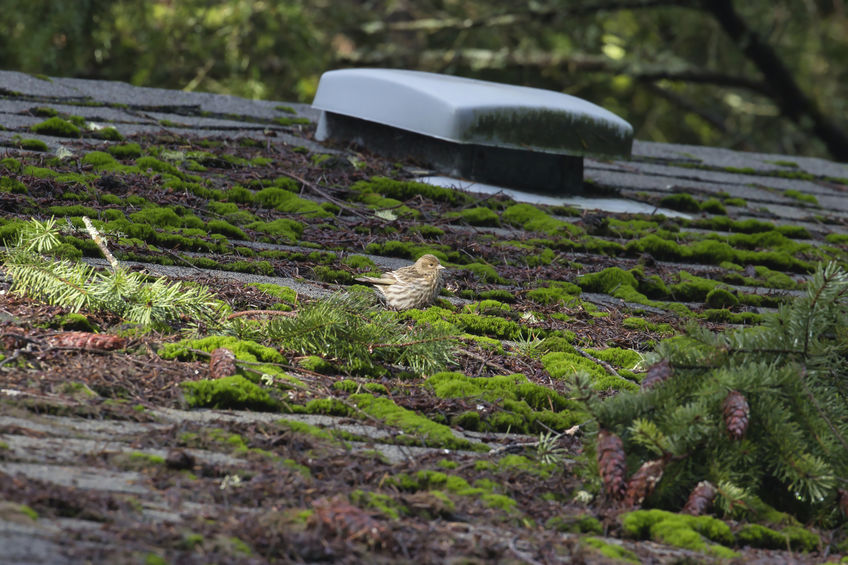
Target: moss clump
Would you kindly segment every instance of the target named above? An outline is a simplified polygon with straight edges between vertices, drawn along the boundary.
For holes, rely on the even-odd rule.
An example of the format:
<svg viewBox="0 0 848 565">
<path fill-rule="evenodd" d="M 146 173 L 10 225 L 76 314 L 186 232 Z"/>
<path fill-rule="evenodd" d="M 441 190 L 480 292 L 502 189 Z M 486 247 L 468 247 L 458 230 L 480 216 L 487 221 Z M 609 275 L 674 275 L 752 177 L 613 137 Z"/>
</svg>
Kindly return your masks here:
<svg viewBox="0 0 848 565">
<path fill-rule="evenodd" d="M 425 417 L 397 405 L 391 399 L 382 397 L 375 397 L 369 394 L 354 394 L 349 397 L 349 401 L 355 403 L 360 410 L 391 425 L 395 425 L 407 433 L 422 438 L 425 444 L 439 446 L 454 449 L 477 450 L 487 451 L 489 447 L 479 444 L 474 444 L 465 439 L 457 437 L 449 427 L 432 421 Z"/>
<path fill-rule="evenodd" d="M 445 214 L 445 218 L 452 219 L 458 219 L 463 222 L 475 226 L 490 226 L 492 227 L 500 225 L 500 219 L 497 213 L 491 209 L 486 207 L 475 207 L 456 212 L 449 212 Z"/>
<path fill-rule="evenodd" d="M 705 301 L 706 305 L 712 308 L 731 308 L 739 304 L 739 299 L 730 291 L 722 288 L 716 287 L 707 294 Z"/>
<path fill-rule="evenodd" d="M 92 134 L 94 138 L 101 139 L 111 141 L 123 141 L 124 137 L 116 128 L 112 127 L 107 127 L 97 130 Z"/>
<path fill-rule="evenodd" d="M 570 283 L 563 282 L 549 281 L 550 286 L 533 289 L 527 292 L 527 298 L 542 305 L 557 304 L 566 304 L 575 301 L 581 292 L 581 288 Z"/>
<path fill-rule="evenodd" d="M 650 510 L 638 510 L 623 515 L 621 519 L 623 532 L 634 539 L 650 539 L 662 543 L 708 553 L 721 558 L 731 558 L 739 554 L 723 546 L 732 544 L 734 539 L 729 527 L 723 522 L 709 516 L 696 516 L 677 514 L 661 510 L 654 509 Z M 706 540 L 717 542 L 717 544 L 709 544 Z"/>
<path fill-rule="evenodd" d="M 588 374 L 594 381 L 593 387 L 598 390 L 638 390 L 638 385 L 631 381 L 612 375 L 599 365 L 577 353 L 563 352 L 552 352 L 543 356 L 541 360 L 544 367 L 553 378 L 571 378 L 579 372 Z"/>
<path fill-rule="evenodd" d="M 52 215 L 59 216 L 72 216 L 77 217 L 86 216 L 96 218 L 98 214 L 96 210 L 87 206 L 75 205 L 69 206 L 54 206 L 48 207 Z"/>
<path fill-rule="evenodd" d="M 44 135 L 51 135 L 61 137 L 68 137 L 77 138 L 81 136 L 80 128 L 70 122 L 55 116 L 49 118 L 42 122 L 31 126 L 30 130 L 36 133 Z"/>
<path fill-rule="evenodd" d="M 701 207 L 697 200 L 694 197 L 687 193 L 676 193 L 663 197 L 660 201 L 660 206 L 683 212 L 695 213 L 700 211 Z"/>
<path fill-rule="evenodd" d="M 323 282 L 347 285 L 351 285 L 355 283 L 353 276 L 346 271 L 332 268 L 324 265 L 319 265 L 312 268 L 316 279 Z"/>
<path fill-rule="evenodd" d="M 529 204 L 524 203 L 513 205 L 504 210 L 502 214 L 502 219 L 505 223 L 517 226 L 527 230 L 541 232 L 551 235 L 556 235 L 567 234 L 576 235 L 581 233 L 581 229 L 570 223 L 557 219 L 538 208 Z"/>
<path fill-rule="evenodd" d="M 356 489 L 349 494 L 351 503 L 364 508 L 374 509 L 380 512 L 390 519 L 398 519 L 401 514 L 409 514 L 409 510 L 392 497 L 386 494 L 364 491 L 360 489 Z"/>
<path fill-rule="evenodd" d="M 817 199 L 814 195 L 802 193 L 797 190 L 789 189 L 791 190 L 785 190 L 783 194 L 788 197 L 797 200 L 797 201 L 812 204 L 818 206 L 819 204 Z"/>
<path fill-rule="evenodd" d="M 368 270 L 375 270 L 377 267 L 375 263 L 369 258 L 362 255 L 350 255 L 342 261 L 344 264 L 359 271 Z"/>
<path fill-rule="evenodd" d="M 28 192 L 25 184 L 13 178 L 4 176 L 0 178 L 0 192 L 18 194 L 27 194 Z"/>
<path fill-rule="evenodd" d="M 267 391 L 240 375 L 235 375 L 213 380 L 186 381 L 180 385 L 185 395 L 187 404 L 193 408 L 246 409 L 273 411 L 279 409 L 279 402 L 271 398 Z"/>
<path fill-rule="evenodd" d="M 609 267 L 599 272 L 587 274 L 579 277 L 577 284 L 581 287 L 583 291 L 590 292 L 604 293 L 613 295 L 617 290 L 623 286 L 628 286 L 634 289 L 638 286 L 637 280 L 631 272 L 625 271 L 617 267 Z"/>
<path fill-rule="evenodd" d="M 726 209 L 722 203 L 716 198 L 710 198 L 700 203 L 700 209 L 701 211 L 719 215 L 726 215 Z"/>
<path fill-rule="evenodd" d="M 664 323 L 656 324 L 642 318 L 636 317 L 629 317 L 622 320 L 622 324 L 625 328 L 647 332 L 655 332 L 667 336 L 673 335 L 676 332 L 670 324 Z"/>
<path fill-rule="evenodd" d="M 302 198 L 291 192 L 282 188 L 274 187 L 268 187 L 255 194 L 254 201 L 262 207 L 267 208 L 272 208 L 285 213 L 299 214 L 308 217 L 331 217 L 332 214 L 323 209 L 319 204 L 313 201 Z"/>
<path fill-rule="evenodd" d="M 16 145 L 20 148 L 25 150 L 34 151 L 44 152 L 48 150 L 47 144 L 43 141 L 36 139 L 20 139 L 16 141 Z"/>
<path fill-rule="evenodd" d="M 229 238 L 241 240 L 247 240 L 248 238 L 244 231 L 224 220 L 211 220 L 206 224 L 206 229 L 211 233 L 219 233 Z"/>
<path fill-rule="evenodd" d="M 138 143 L 127 143 L 125 144 L 112 145 L 107 148 L 108 153 L 119 159 L 135 159 L 143 155 L 141 147 Z"/>
<path fill-rule="evenodd" d="M 737 542 L 742 545 L 767 549 L 789 549 L 793 551 L 800 551 L 809 552 L 817 550 L 821 543 L 820 538 L 815 534 L 799 526 L 790 526 L 778 531 L 758 524 L 745 524 L 736 534 Z"/>
<path fill-rule="evenodd" d="M 297 292 L 289 287 L 268 283 L 249 283 L 248 286 L 254 287 L 278 299 L 283 302 L 293 305 L 297 303 Z"/>
<path fill-rule="evenodd" d="M 275 236 L 281 237 L 289 241 L 294 242 L 298 241 L 304 229 L 304 225 L 297 221 L 286 218 L 279 218 L 270 222 L 258 221 L 250 223 L 246 227 L 253 230 Z"/>
<path fill-rule="evenodd" d="M 443 202 L 455 206 L 463 205 L 472 202 L 472 197 L 464 192 L 442 187 L 411 181 L 399 181 L 384 177 L 373 177 L 366 181 L 358 181 L 352 185 L 351 189 L 362 194 L 375 193 L 400 201 L 405 201 L 420 195 L 434 202 Z"/>
<path fill-rule="evenodd" d="M 498 284 L 506 284 L 509 282 L 499 275 L 493 266 L 488 264 L 476 262 L 462 266 L 462 268 L 470 271 L 476 275 L 480 281 Z"/>
<path fill-rule="evenodd" d="M 135 163 L 138 168 L 142 171 L 150 170 L 156 173 L 164 173 L 172 175 L 178 178 L 183 178 L 183 173 L 175 166 L 150 156 L 144 156 L 136 159 Z"/>
<path fill-rule="evenodd" d="M 593 516 L 584 514 L 573 516 L 555 516 L 549 519 L 545 523 L 545 527 L 549 529 L 561 532 L 576 533 L 588 533 L 603 534 L 603 526 L 599 520 Z"/>
<path fill-rule="evenodd" d="M 159 356 L 165 359 L 178 359 L 184 361 L 192 361 L 197 359 L 197 355 L 193 350 L 211 352 L 219 348 L 226 348 L 233 352 L 237 359 L 252 362 L 282 363 L 285 361 L 282 355 L 276 350 L 249 340 L 240 340 L 234 337 L 226 336 L 211 336 L 205 338 L 184 340 L 174 343 L 164 344 L 158 351 Z"/>
<path fill-rule="evenodd" d="M 333 364 L 318 356 L 312 355 L 301 359 L 297 362 L 299 366 L 307 370 L 318 373 L 327 374 L 331 374 L 337 371 L 336 367 Z"/>
<path fill-rule="evenodd" d="M 439 398 L 478 398 L 493 401 L 503 398 L 523 400 L 531 404 L 535 410 L 550 407 L 559 410 L 579 408 L 579 406 L 556 392 L 541 385 L 529 382 L 523 374 L 503 375 L 482 378 L 469 377 L 459 372 L 441 372 L 433 375 L 426 380 L 424 384 L 432 390 Z"/>
<path fill-rule="evenodd" d="M 68 313 L 54 320 L 52 325 L 67 331 L 79 331 L 94 332 L 96 329 L 88 319 L 86 316 L 78 313 Z"/>
<path fill-rule="evenodd" d="M 111 170 L 116 168 L 119 164 L 115 158 L 111 154 L 100 151 L 91 151 L 84 156 L 81 161 L 83 165 L 90 165 L 96 170 Z"/>
<path fill-rule="evenodd" d="M 641 561 L 635 553 L 619 545 L 615 545 L 596 537 L 584 537 L 580 539 L 580 543 L 596 550 L 604 557 L 615 560 L 616 562 L 641 564 Z"/>
</svg>

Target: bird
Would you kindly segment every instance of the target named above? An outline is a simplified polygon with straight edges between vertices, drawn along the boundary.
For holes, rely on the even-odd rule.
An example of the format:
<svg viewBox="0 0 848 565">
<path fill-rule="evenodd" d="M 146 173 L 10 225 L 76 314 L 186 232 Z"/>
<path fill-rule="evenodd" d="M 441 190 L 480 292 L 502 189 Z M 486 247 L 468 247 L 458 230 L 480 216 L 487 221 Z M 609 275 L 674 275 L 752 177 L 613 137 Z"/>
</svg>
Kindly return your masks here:
<svg viewBox="0 0 848 565">
<path fill-rule="evenodd" d="M 430 254 L 424 254 L 412 265 L 385 273 L 379 277 L 356 277 L 357 281 L 373 284 L 383 296 L 387 305 L 397 310 L 401 310 L 424 307 L 432 303 L 444 284 L 443 272 L 446 268 L 441 265 L 438 258 Z"/>
</svg>

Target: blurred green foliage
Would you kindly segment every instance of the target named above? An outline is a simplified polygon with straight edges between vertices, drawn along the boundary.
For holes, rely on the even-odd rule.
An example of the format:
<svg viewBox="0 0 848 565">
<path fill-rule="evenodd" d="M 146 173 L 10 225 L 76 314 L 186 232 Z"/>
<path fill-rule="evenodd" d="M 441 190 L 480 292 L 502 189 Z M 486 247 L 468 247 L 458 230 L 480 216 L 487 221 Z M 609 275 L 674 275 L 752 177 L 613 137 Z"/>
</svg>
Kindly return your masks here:
<svg viewBox="0 0 848 565">
<path fill-rule="evenodd" d="M 0 68 L 42 75 L 121 80 L 140 85 L 234 94 L 251 98 L 310 101 L 322 72 L 333 68 L 359 66 L 410 68 L 533 86 L 567 92 L 606 107 L 633 123 L 638 139 L 724 146 L 759 151 L 827 156 L 827 148 L 808 116 L 796 116 L 774 95 L 775 88 L 745 54 L 748 44 L 732 40 L 718 23 L 710 0 L 587 2 L 540 0 L 523 3 L 500 0 L 312 0 L 75 0 L 0 0 Z M 847 130 L 848 13 L 842 0 L 749 0 L 745 2 L 724 0 L 767 48 L 773 50 L 804 93 L 838 129 Z"/>
</svg>

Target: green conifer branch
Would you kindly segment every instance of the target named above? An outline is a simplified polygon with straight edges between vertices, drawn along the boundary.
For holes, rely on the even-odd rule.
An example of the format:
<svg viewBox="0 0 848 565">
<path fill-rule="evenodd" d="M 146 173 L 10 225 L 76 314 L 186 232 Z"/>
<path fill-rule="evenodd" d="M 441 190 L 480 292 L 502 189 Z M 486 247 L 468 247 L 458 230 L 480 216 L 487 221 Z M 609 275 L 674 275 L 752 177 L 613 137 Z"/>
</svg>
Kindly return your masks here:
<svg viewBox="0 0 848 565">
<path fill-rule="evenodd" d="M 64 306 L 75 312 L 84 309 L 112 312 L 131 322 L 154 328 L 163 328 L 183 317 L 197 321 L 208 321 L 214 319 L 217 306 L 211 295 L 205 288 L 192 286 L 177 282 L 170 282 L 163 278 L 148 282 L 144 274 L 127 271 L 115 261 L 111 271 L 102 274 L 84 263 L 59 260 L 45 255 L 60 244 L 59 233 L 53 218 L 42 222 L 33 219 L 21 231 L 18 241 L 3 253 L 3 268 L 12 279 L 12 291 L 52 304 Z M 91 225 L 92 237 L 100 237 Z M 102 248 L 106 244 L 100 239 L 98 243 Z"/>
</svg>

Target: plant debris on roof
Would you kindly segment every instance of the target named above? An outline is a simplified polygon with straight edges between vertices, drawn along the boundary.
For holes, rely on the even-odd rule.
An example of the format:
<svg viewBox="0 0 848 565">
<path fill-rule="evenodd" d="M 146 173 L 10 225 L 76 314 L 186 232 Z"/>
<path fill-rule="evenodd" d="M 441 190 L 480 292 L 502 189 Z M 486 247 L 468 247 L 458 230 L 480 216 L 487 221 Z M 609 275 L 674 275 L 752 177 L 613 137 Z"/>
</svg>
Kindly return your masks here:
<svg viewBox="0 0 848 565">
<path fill-rule="evenodd" d="M 737 477 L 688 492 L 662 490 L 677 483 L 672 443 L 701 445 L 666 421 L 654 424 L 635 399 L 639 390 L 664 399 L 662 383 L 682 375 L 706 375 L 738 392 L 707 384 L 702 398 L 721 398 L 728 436 L 710 440 L 746 442 L 763 428 L 747 418 L 771 400 L 742 394 L 746 382 L 729 379 L 733 330 L 758 328 L 783 306 L 796 313 L 824 265 L 844 266 L 848 247 L 848 166 L 816 159 L 741 153 L 713 148 L 634 142 L 632 161 L 585 159 L 586 192 L 682 212 L 676 217 L 529 204 L 501 195 L 458 191 L 417 182 L 416 162 L 384 160 L 361 147 L 321 145 L 313 140 L 316 113 L 303 106 L 57 78 L 45 82 L 18 73 L 0 72 L 0 193 L 5 280 L 0 298 L 0 543 L 11 563 L 156 562 L 445 562 L 450 560 L 531 562 L 705 562 L 732 559 L 816 564 L 848 553 L 844 518 L 813 503 L 802 521 L 788 510 L 820 491 L 797 490 L 798 500 L 764 500 L 730 489 Z M 447 267 L 447 287 L 428 309 L 388 312 L 356 278 L 396 270 L 429 252 Z M 759 501 L 753 506 L 705 515 L 713 499 Z M 824 325 L 818 343 L 839 352 L 841 330 Z M 716 337 L 711 350 L 686 345 L 692 330 Z M 606 438 L 595 454 L 586 452 L 600 422 Z M 32 127 L 56 118 L 78 129 L 52 130 Z M 55 241 L 39 249 L 37 224 L 54 234 Z M 829 498 L 847 487 L 836 479 L 819 493 Z M 126 293 L 123 304 L 96 299 L 117 289 Z M 648 364 L 658 352 L 667 352 L 671 366 Z M 209 310 L 174 309 L 200 299 Z M 133 304 L 147 311 L 151 318 L 130 316 Z"/>
</svg>

